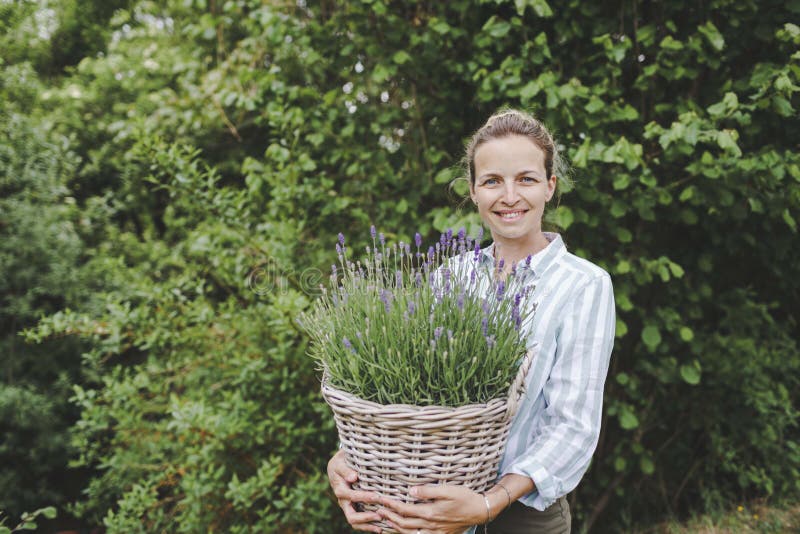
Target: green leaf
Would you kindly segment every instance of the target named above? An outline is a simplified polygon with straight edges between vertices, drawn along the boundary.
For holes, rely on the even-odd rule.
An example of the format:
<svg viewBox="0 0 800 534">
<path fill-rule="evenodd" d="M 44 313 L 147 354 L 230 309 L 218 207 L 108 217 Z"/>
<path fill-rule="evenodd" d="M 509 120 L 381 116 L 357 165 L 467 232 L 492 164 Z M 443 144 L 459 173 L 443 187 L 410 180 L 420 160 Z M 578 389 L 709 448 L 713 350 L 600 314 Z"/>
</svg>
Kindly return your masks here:
<svg viewBox="0 0 800 534">
<path fill-rule="evenodd" d="M 625 458 L 621 456 L 619 456 L 615 459 L 614 464 L 614 468 L 617 472 L 621 472 L 625 469 L 627 464 Z"/>
<path fill-rule="evenodd" d="M 491 37 L 498 39 L 507 35 L 511 29 L 511 24 L 496 16 L 492 16 L 484 25 L 482 29 L 488 32 Z"/>
<path fill-rule="evenodd" d="M 619 421 L 622 428 L 626 430 L 630 430 L 639 427 L 639 421 L 636 415 L 631 411 L 629 407 L 625 406 L 619 416 Z"/>
<path fill-rule="evenodd" d="M 662 338 L 659 330 L 657 326 L 652 325 L 648 325 L 642 330 L 641 337 L 650 352 L 654 352 L 661 342 Z"/>
<path fill-rule="evenodd" d="M 678 278 L 679 278 L 683 277 L 685 273 L 684 272 L 683 268 L 678 264 L 670 261 L 668 265 L 673 277 Z"/>
<path fill-rule="evenodd" d="M 686 342 L 691 342 L 694 338 L 694 334 L 691 328 L 684 326 L 680 328 L 679 333 L 681 339 Z"/>
<path fill-rule="evenodd" d="M 411 56 L 406 52 L 402 50 L 395 52 L 392 58 L 394 62 L 401 65 L 411 60 Z"/>
<path fill-rule="evenodd" d="M 724 48 L 725 44 L 724 38 L 714 24 L 710 20 L 703 25 L 698 26 L 698 30 L 708 41 L 716 51 L 720 51 Z"/>
<path fill-rule="evenodd" d="M 616 190 L 624 190 L 629 186 L 630 182 L 630 176 L 626 174 L 619 174 L 614 178 L 613 183 L 613 188 Z"/>
<path fill-rule="evenodd" d="M 520 89 L 520 98 L 524 101 L 529 101 L 535 97 L 539 93 L 541 89 L 541 83 L 537 80 L 531 80 L 525 85 Z"/>
<path fill-rule="evenodd" d="M 620 318 L 618 317 L 616 318 L 615 337 L 620 338 L 624 337 L 627 334 L 628 330 L 626 323 Z"/>
<path fill-rule="evenodd" d="M 546 0 L 515 0 L 516 13 L 521 16 L 524 15 L 525 9 L 530 6 L 533 9 L 537 16 L 545 18 L 553 16 L 553 12 Z"/>
<path fill-rule="evenodd" d="M 567 206 L 561 205 L 555 211 L 551 212 L 549 219 L 550 221 L 562 229 L 567 230 L 574 220 L 574 215 L 571 209 Z"/>
<path fill-rule="evenodd" d="M 630 381 L 630 378 L 628 374 L 624 372 L 617 373 L 616 380 L 620 385 L 626 386 Z"/>
<path fill-rule="evenodd" d="M 655 471 L 655 465 L 651 458 L 643 455 L 640 459 L 640 467 L 642 471 L 645 475 L 652 475 Z"/>
<path fill-rule="evenodd" d="M 633 239 L 633 235 L 629 229 L 622 227 L 618 227 L 616 230 L 617 239 L 623 243 L 630 243 Z"/>
<path fill-rule="evenodd" d="M 680 370 L 680 374 L 684 381 L 691 385 L 696 385 L 700 383 L 701 377 L 701 370 L 699 362 L 695 360 L 690 364 L 685 364 L 681 365 Z"/>
<path fill-rule="evenodd" d="M 737 157 L 742 156 L 742 151 L 738 146 L 735 139 L 737 136 L 734 130 L 725 129 L 717 132 L 716 139 L 718 146 L 728 152 Z"/>
<path fill-rule="evenodd" d="M 39 514 L 43 515 L 46 519 L 54 519 L 57 515 L 57 509 L 53 506 L 50 506 L 36 510 L 35 514 Z"/>
<path fill-rule="evenodd" d="M 787 207 L 782 213 L 782 217 L 784 221 L 790 228 L 792 232 L 797 233 L 797 224 L 794 218 L 791 214 Z"/>
</svg>

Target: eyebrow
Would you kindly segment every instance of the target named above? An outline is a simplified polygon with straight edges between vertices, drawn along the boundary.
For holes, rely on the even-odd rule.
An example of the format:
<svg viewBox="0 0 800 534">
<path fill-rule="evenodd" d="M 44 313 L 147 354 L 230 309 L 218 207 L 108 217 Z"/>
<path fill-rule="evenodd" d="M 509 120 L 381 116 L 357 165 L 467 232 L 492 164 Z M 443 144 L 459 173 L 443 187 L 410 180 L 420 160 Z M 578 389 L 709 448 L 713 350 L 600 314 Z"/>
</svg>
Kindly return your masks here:
<svg viewBox="0 0 800 534">
<path fill-rule="evenodd" d="M 528 174 L 532 174 L 542 179 L 543 175 L 536 170 L 523 170 L 519 172 L 518 171 L 517 176 Z M 492 176 L 498 176 L 502 177 L 502 174 L 500 172 L 492 170 L 482 174 L 477 179 L 481 179 Z"/>
</svg>

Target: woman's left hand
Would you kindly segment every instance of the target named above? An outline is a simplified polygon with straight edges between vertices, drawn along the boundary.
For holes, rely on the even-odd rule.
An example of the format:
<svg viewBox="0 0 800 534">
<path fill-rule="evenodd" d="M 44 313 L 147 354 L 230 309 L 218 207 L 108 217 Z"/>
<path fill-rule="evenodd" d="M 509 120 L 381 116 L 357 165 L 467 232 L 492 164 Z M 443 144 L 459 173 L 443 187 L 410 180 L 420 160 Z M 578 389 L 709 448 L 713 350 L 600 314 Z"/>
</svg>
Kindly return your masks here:
<svg viewBox="0 0 800 534">
<path fill-rule="evenodd" d="M 379 502 L 384 507 L 377 510 L 380 515 L 391 523 L 393 527 L 402 534 L 452 534 L 461 533 L 468 527 L 487 522 L 487 511 L 484 496 L 466 487 L 453 485 L 433 485 L 431 486 L 418 486 L 411 489 L 409 494 L 414 498 L 431 502 L 409 504 L 387 497 L 382 497 Z"/>
</svg>

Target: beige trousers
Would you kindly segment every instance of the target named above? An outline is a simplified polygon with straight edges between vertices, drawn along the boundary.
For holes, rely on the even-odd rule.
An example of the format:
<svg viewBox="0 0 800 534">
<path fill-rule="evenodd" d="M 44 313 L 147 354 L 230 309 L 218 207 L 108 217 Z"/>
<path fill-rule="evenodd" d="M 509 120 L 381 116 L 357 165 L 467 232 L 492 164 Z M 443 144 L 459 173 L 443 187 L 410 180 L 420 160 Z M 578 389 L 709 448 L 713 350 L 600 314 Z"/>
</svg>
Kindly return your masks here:
<svg viewBox="0 0 800 534">
<path fill-rule="evenodd" d="M 560 498 L 544 511 L 539 511 L 516 501 L 488 525 L 488 531 L 492 534 L 569 534 L 571 529 L 571 516 L 568 502 L 565 496 Z"/>
</svg>

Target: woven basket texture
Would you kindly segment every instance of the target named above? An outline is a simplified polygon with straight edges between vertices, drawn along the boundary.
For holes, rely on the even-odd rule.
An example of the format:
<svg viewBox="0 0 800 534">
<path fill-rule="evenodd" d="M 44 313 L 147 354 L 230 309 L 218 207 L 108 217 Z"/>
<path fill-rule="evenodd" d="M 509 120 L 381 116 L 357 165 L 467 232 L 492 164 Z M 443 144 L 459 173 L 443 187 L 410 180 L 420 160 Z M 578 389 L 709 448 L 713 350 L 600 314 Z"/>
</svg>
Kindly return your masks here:
<svg viewBox="0 0 800 534">
<path fill-rule="evenodd" d="M 496 479 L 499 464 L 513 418 L 525 389 L 525 379 L 536 351 L 532 348 L 524 357 L 506 398 L 498 398 L 482 404 L 473 404 L 457 407 L 419 406 L 400 404 L 384 405 L 364 400 L 331 386 L 324 374 L 321 388 L 323 396 L 333 411 L 341 445 L 348 463 L 358 474 L 358 481 L 353 488 L 376 492 L 404 502 L 417 502 L 407 494 L 411 486 L 434 484 L 449 484 L 466 486 L 478 492 L 486 491 Z M 381 521 L 373 523 L 392 533 L 388 525 Z M 363 505 L 364 510 L 375 510 L 377 505 Z"/>
</svg>

